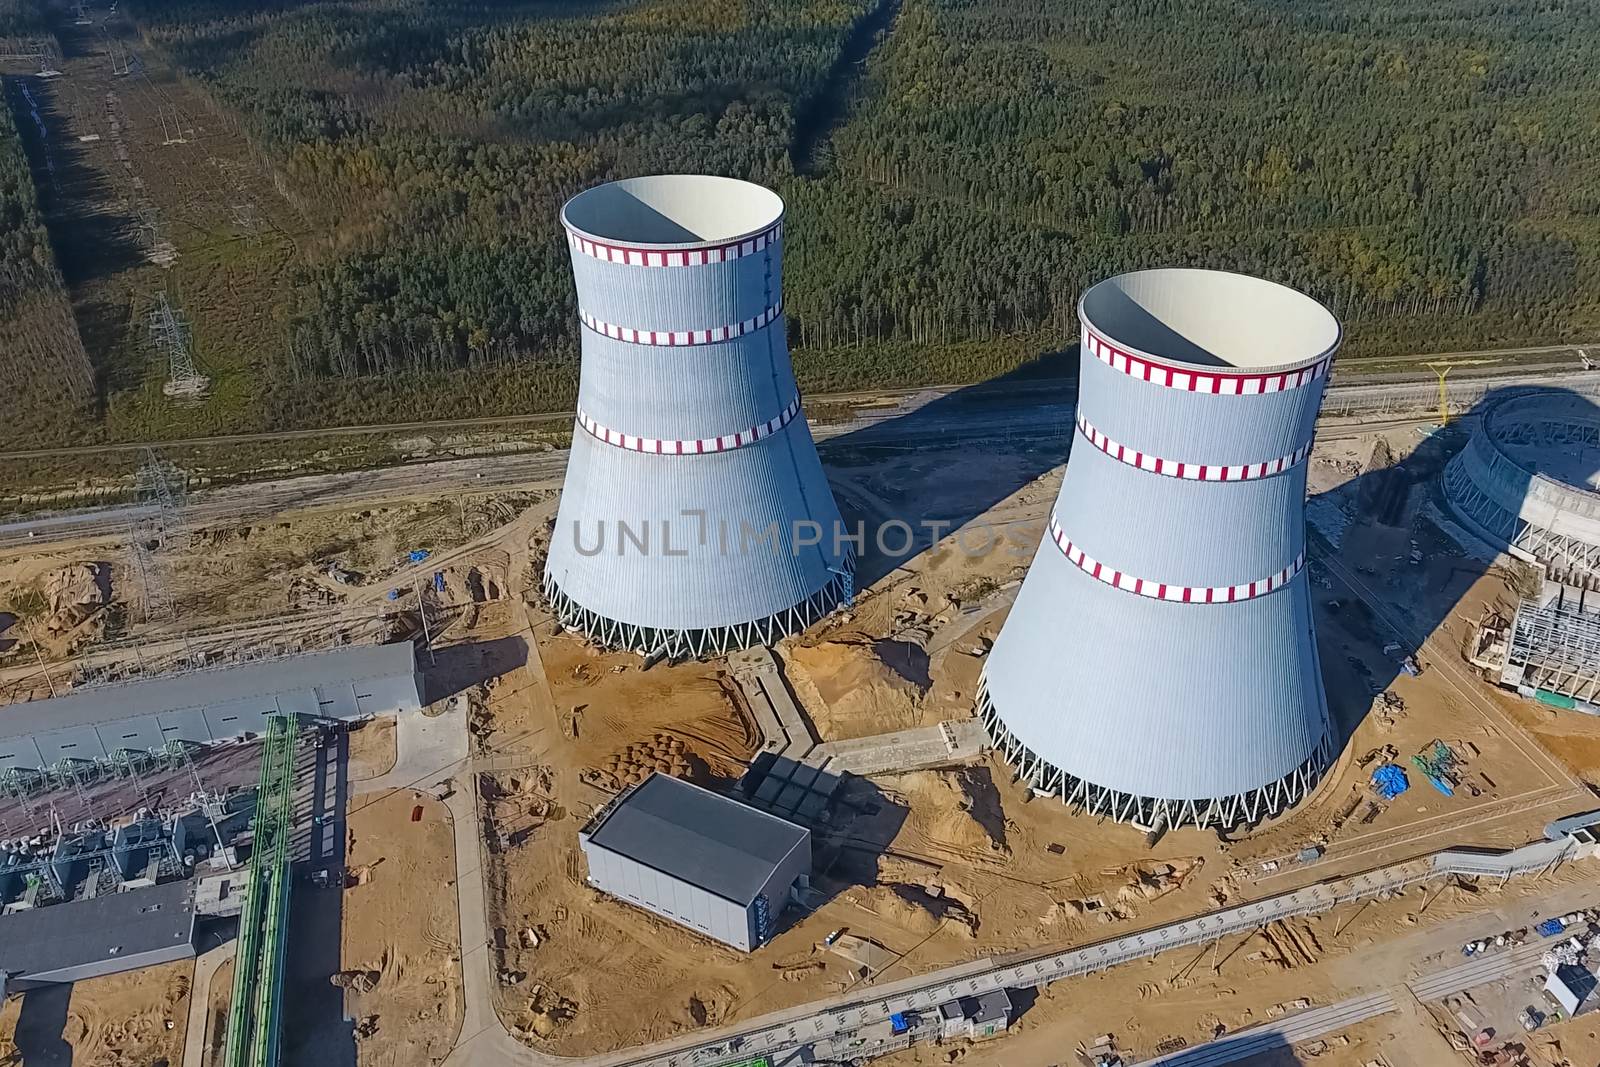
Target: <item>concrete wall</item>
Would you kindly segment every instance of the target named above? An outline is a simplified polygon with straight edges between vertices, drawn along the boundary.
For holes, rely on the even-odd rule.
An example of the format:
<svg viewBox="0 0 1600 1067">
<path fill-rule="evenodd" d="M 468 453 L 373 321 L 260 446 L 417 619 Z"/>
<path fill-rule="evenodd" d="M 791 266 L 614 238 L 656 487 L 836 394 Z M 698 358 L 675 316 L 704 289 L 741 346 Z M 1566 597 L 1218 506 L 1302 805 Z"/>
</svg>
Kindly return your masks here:
<svg viewBox="0 0 1600 1067">
<path fill-rule="evenodd" d="M 751 932 L 752 922 L 745 908 L 600 846 L 585 837 L 579 840 L 587 859 L 590 883 L 616 898 L 651 911 L 683 926 L 744 951 L 752 949 Z"/>
</svg>

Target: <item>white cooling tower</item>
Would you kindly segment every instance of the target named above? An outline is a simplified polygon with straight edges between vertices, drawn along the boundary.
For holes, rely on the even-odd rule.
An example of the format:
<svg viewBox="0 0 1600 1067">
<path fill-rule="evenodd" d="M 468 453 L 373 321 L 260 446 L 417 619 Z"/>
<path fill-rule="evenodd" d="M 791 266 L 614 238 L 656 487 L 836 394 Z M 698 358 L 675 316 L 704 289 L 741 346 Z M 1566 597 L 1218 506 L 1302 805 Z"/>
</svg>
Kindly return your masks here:
<svg viewBox="0 0 1600 1067">
<path fill-rule="evenodd" d="M 786 344 L 782 297 L 783 203 L 775 193 L 750 183 L 719 177 L 679 175 L 628 179 L 586 190 L 563 208 L 583 330 L 579 410 L 563 495 L 544 577 L 545 592 L 562 623 L 605 645 L 678 655 L 713 654 L 776 639 L 811 623 L 850 596 L 854 560 L 806 423 Z"/>
<path fill-rule="evenodd" d="M 979 697 L 980 715 L 992 742 L 1034 788 L 1090 811 L 1143 826 L 1232 825 L 1276 813 L 1305 795 L 1330 761 L 1333 739 L 1313 632 L 1305 563 L 1304 497 L 1314 423 L 1341 328 L 1326 308 L 1295 290 L 1244 275 L 1189 269 L 1161 269 L 1126 274 L 1094 285 L 1081 299 L 1082 351 L 1077 431 L 1048 531 L 986 665 Z"/>
</svg>

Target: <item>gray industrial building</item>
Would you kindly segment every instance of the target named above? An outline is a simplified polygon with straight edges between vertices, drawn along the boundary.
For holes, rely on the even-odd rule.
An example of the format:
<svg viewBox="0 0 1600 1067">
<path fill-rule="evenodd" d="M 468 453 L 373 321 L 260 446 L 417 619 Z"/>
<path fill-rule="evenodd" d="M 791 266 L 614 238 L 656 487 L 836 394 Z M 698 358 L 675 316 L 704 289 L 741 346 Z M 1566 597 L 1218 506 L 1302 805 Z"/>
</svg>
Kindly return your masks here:
<svg viewBox="0 0 1600 1067">
<path fill-rule="evenodd" d="M 579 840 L 588 862 L 589 882 L 598 889 L 743 951 L 751 951 L 775 934 L 779 914 L 789 902 L 794 887 L 809 876 L 811 861 L 810 832 L 801 826 L 665 774 L 655 774 L 615 798 L 580 831 Z"/>
<path fill-rule="evenodd" d="M 6 915 L 0 922 L 0 966 L 6 993 L 47 985 L 69 983 L 194 957 L 195 912 L 190 899 L 191 885 L 185 880 Z"/>
<path fill-rule="evenodd" d="M 268 716 L 291 713 L 324 718 L 351 720 L 421 708 L 424 699 L 411 643 L 359 646 L 104 686 L 0 708 L 0 774 L 9 771 L 41 771 L 65 760 L 103 761 L 123 752 L 159 751 L 174 741 L 208 744 L 265 731 Z"/>
</svg>

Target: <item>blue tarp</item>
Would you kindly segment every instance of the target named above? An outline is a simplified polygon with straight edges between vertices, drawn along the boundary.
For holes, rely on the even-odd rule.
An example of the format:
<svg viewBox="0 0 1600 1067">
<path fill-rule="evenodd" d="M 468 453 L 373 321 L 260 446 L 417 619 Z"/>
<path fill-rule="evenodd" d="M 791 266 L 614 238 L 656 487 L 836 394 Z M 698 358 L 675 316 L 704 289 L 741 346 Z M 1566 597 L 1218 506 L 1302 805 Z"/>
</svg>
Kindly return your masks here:
<svg viewBox="0 0 1600 1067">
<path fill-rule="evenodd" d="M 1372 774 L 1372 782 L 1379 795 L 1388 801 L 1406 792 L 1409 787 L 1409 781 L 1403 769 L 1392 763 L 1386 763 L 1379 766 Z"/>
</svg>

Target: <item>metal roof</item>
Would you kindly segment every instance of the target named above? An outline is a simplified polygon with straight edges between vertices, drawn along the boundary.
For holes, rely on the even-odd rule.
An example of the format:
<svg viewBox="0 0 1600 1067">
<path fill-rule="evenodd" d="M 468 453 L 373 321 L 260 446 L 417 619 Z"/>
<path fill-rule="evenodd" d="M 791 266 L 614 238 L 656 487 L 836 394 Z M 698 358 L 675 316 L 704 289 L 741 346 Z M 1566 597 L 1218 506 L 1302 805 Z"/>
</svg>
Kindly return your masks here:
<svg viewBox="0 0 1600 1067">
<path fill-rule="evenodd" d="M 195 920 L 188 881 L 176 881 L 153 887 L 106 894 L 98 897 L 25 910 L 0 917 L 0 968 L 10 980 L 21 980 L 111 960 L 130 959 L 192 943 Z"/>
<path fill-rule="evenodd" d="M 748 906 L 787 856 L 810 835 L 805 828 L 676 778 L 657 772 L 621 798 L 588 834 L 589 842 L 742 906 Z"/>
<path fill-rule="evenodd" d="M 395 644 L 351 647 L 272 660 L 195 671 L 171 677 L 131 680 L 121 684 L 100 686 L 56 697 L 0 707 L 0 740 L 29 736 L 41 732 L 102 725 L 140 716 L 205 707 L 272 695 L 415 673 L 414 649 L 407 641 Z"/>
</svg>

